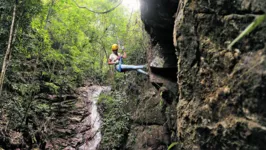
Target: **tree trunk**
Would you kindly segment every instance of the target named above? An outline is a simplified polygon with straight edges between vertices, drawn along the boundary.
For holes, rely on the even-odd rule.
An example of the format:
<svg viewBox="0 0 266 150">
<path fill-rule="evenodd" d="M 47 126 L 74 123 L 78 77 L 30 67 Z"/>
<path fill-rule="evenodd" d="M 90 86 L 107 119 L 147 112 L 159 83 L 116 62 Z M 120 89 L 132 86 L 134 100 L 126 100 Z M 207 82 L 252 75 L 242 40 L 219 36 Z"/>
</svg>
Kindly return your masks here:
<svg viewBox="0 0 266 150">
<path fill-rule="evenodd" d="M 52 7 L 54 6 L 54 2 L 56 1 L 52 0 L 51 5 L 50 5 L 46 19 L 45 27 L 43 28 L 47 29 L 49 18 L 52 12 Z"/>
<path fill-rule="evenodd" d="M 5 55 L 3 62 L 1 73 L 0 78 L 0 97 L 2 93 L 2 89 L 4 81 L 5 74 L 7 67 L 7 63 L 8 65 L 7 61 L 9 60 L 11 52 L 10 53 L 11 49 L 12 38 L 14 25 L 16 13 L 16 4 L 15 2 L 13 12 L 12 25 L 11 23 L 9 38 L 8 45 Z"/>
</svg>

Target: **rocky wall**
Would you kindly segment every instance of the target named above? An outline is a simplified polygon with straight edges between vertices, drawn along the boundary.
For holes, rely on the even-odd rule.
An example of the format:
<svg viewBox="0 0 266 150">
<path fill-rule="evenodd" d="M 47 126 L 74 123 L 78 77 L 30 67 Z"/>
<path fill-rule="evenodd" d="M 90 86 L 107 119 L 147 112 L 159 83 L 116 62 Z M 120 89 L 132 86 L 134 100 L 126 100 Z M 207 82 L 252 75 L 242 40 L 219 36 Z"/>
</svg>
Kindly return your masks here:
<svg viewBox="0 0 266 150">
<path fill-rule="evenodd" d="M 236 44 L 232 50 L 227 50 L 228 44 L 235 38 L 253 21 L 255 17 L 264 13 L 266 9 L 266 2 L 261 0 L 251 1 L 240 0 L 232 1 L 223 0 L 211 1 L 204 0 L 198 1 L 182 0 L 179 4 L 175 22 L 174 35 L 174 43 L 176 47 L 178 55 L 178 70 L 179 102 L 177 108 L 177 121 L 178 137 L 181 143 L 180 147 L 187 149 L 195 148 L 206 149 L 264 149 L 266 140 L 265 136 L 266 130 L 265 113 L 266 100 L 265 93 L 266 93 L 265 82 L 266 60 L 265 62 L 266 26 L 265 22 L 249 35 Z"/>
<path fill-rule="evenodd" d="M 175 49 L 172 43 L 172 36 L 174 24 L 174 15 L 176 11 L 178 3 L 178 0 L 157 0 L 156 2 L 149 0 L 141 0 L 141 18 L 144 23 L 146 31 L 150 34 L 151 38 L 151 46 L 147 53 L 148 55 L 148 61 L 150 68 L 150 81 L 155 84 L 156 87 L 159 88 L 163 85 L 166 85 L 171 87 L 176 85 L 176 77 L 177 67 L 176 65 L 177 61 L 175 53 Z"/>
<path fill-rule="evenodd" d="M 126 142 L 125 149 L 131 150 L 165 150 L 172 143 L 176 141 L 176 115 L 177 93 L 177 79 L 176 75 L 177 71 L 177 60 L 175 52 L 175 48 L 172 41 L 173 37 L 174 17 L 178 4 L 178 0 L 161 0 L 156 2 L 149 0 L 141 0 L 141 18 L 144 23 L 146 31 L 150 34 L 151 40 L 150 47 L 147 52 L 148 58 L 150 77 L 149 75 L 150 82 L 154 85 L 146 84 L 142 87 L 137 87 L 139 95 L 137 98 L 135 94 L 130 106 L 132 110 L 132 121 Z"/>
<path fill-rule="evenodd" d="M 265 95 L 266 91 L 265 84 L 266 61 L 265 63 L 266 26 L 265 22 L 257 28 L 250 34 L 237 43 L 232 50 L 227 50 L 227 46 L 253 21 L 255 17 L 266 12 L 266 1 L 262 0 L 219 0 L 215 1 L 205 0 L 152 0 L 142 0 L 142 19 L 145 25 L 145 29 L 151 35 L 151 47 L 148 51 L 150 68 L 150 78 L 156 87 L 160 83 L 165 86 L 174 82 L 172 75 L 177 75 L 177 85 L 166 87 L 178 96 L 177 113 L 177 127 L 178 149 L 264 149 L 266 141 L 265 135 L 266 129 L 265 112 L 266 99 Z M 177 66 L 177 74 L 174 70 L 174 66 Z M 174 15 L 175 21 L 172 20 Z M 173 56 L 176 58 L 174 62 Z"/>
<path fill-rule="evenodd" d="M 162 98 L 160 94 L 156 88 L 149 84 L 148 84 L 143 87 L 138 89 L 142 90 L 139 96 L 134 95 L 134 97 L 129 104 L 132 110 L 131 114 L 132 114 L 131 120 L 132 120 L 129 133 L 128 134 L 126 142 L 124 149 L 131 150 L 164 150 L 174 141 L 176 141 L 176 103 L 174 102 L 171 104 L 166 103 Z"/>
</svg>

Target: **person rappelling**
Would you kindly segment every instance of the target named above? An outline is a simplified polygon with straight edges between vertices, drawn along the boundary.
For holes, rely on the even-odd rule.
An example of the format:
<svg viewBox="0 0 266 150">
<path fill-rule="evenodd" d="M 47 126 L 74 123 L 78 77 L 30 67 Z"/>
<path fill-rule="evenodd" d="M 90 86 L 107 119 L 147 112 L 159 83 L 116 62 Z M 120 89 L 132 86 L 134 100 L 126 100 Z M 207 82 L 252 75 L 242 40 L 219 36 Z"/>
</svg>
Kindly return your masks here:
<svg viewBox="0 0 266 150">
<path fill-rule="evenodd" d="M 119 48 L 117 44 L 113 44 L 112 47 L 112 53 L 109 57 L 108 62 L 109 65 L 114 65 L 116 70 L 119 72 L 124 72 L 128 71 L 135 70 L 140 73 L 147 75 L 149 74 L 143 70 L 142 69 L 146 68 L 146 65 L 128 65 L 122 64 L 122 60 L 126 58 L 127 56 L 127 55 L 123 48 L 122 49 L 122 54 L 118 53 L 118 50 Z"/>
</svg>

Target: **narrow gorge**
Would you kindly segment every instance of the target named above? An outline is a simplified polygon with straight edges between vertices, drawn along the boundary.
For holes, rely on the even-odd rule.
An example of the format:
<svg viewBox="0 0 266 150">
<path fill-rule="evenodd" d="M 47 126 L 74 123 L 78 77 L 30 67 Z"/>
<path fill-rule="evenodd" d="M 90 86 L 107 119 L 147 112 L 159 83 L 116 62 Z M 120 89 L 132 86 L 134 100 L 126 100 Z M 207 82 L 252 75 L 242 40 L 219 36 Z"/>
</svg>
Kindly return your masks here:
<svg viewBox="0 0 266 150">
<path fill-rule="evenodd" d="M 0 98 L 0 150 L 144 150 L 262 150 L 266 148 L 266 26 L 265 18 L 266 10 L 266 0 L 140 0 L 140 12 L 125 6 L 125 0 L 103 0 L 99 1 L 71 0 L 58 1 L 54 0 L 2 0 L 0 4 L 0 49 L 4 51 L 0 55 L 2 68 Z M 123 73 L 115 71 L 113 66 L 106 63 L 113 50 L 110 45 L 117 43 L 128 55 L 124 64 L 140 65 L 147 64 L 148 76 L 140 74 L 134 71 Z M 250 25 L 254 20 L 264 14 L 264 21 L 229 49 L 228 45 Z M 10 54 L 4 53 L 11 49 Z"/>
</svg>

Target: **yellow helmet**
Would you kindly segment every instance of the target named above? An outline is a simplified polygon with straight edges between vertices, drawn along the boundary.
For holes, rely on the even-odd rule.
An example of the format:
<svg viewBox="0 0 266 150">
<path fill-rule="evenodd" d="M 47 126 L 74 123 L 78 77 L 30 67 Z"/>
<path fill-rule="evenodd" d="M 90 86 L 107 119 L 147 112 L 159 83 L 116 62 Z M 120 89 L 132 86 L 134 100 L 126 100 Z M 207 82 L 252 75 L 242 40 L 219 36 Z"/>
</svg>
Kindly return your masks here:
<svg viewBox="0 0 266 150">
<path fill-rule="evenodd" d="M 117 44 L 113 44 L 112 47 L 112 51 L 118 50 L 118 45 Z"/>
</svg>

